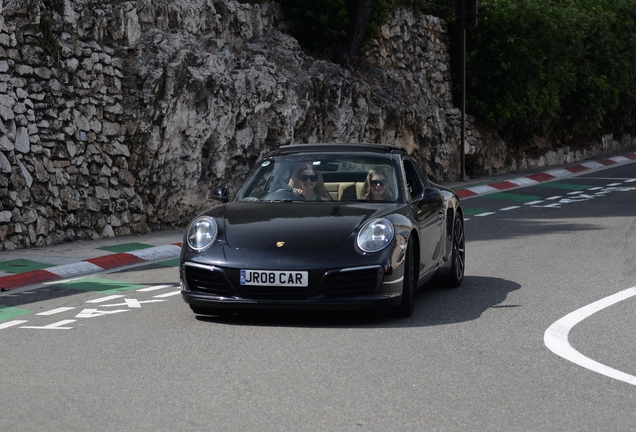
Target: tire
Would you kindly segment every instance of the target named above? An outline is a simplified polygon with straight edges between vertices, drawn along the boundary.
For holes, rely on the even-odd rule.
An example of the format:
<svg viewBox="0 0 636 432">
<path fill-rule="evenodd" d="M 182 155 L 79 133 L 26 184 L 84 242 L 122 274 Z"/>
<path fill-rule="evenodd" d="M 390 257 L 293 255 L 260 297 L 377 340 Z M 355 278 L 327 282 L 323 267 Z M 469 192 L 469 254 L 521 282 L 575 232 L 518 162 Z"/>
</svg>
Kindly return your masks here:
<svg viewBox="0 0 636 432">
<path fill-rule="evenodd" d="M 463 219 L 459 213 L 454 219 L 453 234 L 451 247 L 452 249 L 450 273 L 448 275 L 446 279 L 446 283 L 449 288 L 455 288 L 460 286 L 463 282 L 465 269 L 465 240 Z"/>
<path fill-rule="evenodd" d="M 402 296 L 400 305 L 396 307 L 395 312 L 396 316 L 403 318 L 407 318 L 412 315 L 414 307 L 414 301 L 415 281 L 413 269 L 413 241 L 409 238 L 406 251 L 404 265 L 403 285 Z"/>
</svg>

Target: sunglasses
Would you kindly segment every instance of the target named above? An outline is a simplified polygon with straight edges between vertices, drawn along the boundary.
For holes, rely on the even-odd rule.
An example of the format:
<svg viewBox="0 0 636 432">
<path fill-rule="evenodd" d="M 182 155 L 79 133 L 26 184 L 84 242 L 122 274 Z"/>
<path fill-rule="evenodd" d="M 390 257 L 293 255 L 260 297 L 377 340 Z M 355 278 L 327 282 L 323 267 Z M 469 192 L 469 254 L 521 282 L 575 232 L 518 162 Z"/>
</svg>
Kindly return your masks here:
<svg viewBox="0 0 636 432">
<path fill-rule="evenodd" d="M 300 174 L 302 175 L 298 175 L 299 180 L 303 182 L 309 181 L 308 180 L 315 183 L 317 181 L 318 177 L 317 175 L 310 175 Z"/>
<path fill-rule="evenodd" d="M 386 186 L 387 182 L 387 180 L 386 179 L 383 179 L 379 180 L 372 180 L 370 181 L 370 185 L 373 187 L 382 186 Z"/>
</svg>

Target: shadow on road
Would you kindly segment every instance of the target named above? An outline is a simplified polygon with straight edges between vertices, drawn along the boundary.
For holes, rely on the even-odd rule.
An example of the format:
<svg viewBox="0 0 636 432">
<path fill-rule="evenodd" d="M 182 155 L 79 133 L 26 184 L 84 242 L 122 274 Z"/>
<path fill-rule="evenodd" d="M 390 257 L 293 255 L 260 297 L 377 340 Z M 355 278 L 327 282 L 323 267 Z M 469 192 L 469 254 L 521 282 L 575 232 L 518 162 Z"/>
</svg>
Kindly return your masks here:
<svg viewBox="0 0 636 432">
<path fill-rule="evenodd" d="M 409 318 L 396 318 L 390 312 L 364 311 L 270 310 L 245 310 L 229 316 L 211 316 L 197 315 L 196 319 L 201 322 L 227 325 L 332 328 L 357 328 L 374 327 L 389 328 L 430 326 L 451 324 L 474 320 L 480 317 L 483 312 L 502 303 L 510 292 L 522 288 L 518 283 L 498 278 L 471 276 L 466 276 L 461 287 L 453 289 L 441 289 L 434 286 L 425 286 L 416 293 L 414 314 Z"/>
</svg>

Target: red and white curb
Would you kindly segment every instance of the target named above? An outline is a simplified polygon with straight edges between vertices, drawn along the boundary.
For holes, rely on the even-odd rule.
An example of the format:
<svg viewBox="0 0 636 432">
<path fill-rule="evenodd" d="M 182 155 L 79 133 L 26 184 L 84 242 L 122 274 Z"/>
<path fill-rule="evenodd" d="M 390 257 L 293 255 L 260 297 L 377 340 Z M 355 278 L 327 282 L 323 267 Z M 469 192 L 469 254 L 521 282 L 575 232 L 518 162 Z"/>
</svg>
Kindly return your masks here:
<svg viewBox="0 0 636 432">
<path fill-rule="evenodd" d="M 181 243 L 160 246 L 123 253 L 111 254 L 74 263 L 56 266 L 44 269 L 21 273 L 0 277 L 0 291 L 7 291 L 16 288 L 41 283 L 87 275 L 130 265 L 155 262 L 176 258 L 180 256 L 181 248 Z"/>
<path fill-rule="evenodd" d="M 534 185 L 540 183 L 570 176 L 584 172 L 601 169 L 609 166 L 623 164 L 636 161 L 636 153 L 629 153 L 625 155 L 594 161 L 587 162 L 567 167 L 549 170 L 545 172 L 537 173 L 528 176 L 489 184 L 470 187 L 454 191 L 461 198 L 468 198 L 502 191 L 515 188 Z"/>
</svg>

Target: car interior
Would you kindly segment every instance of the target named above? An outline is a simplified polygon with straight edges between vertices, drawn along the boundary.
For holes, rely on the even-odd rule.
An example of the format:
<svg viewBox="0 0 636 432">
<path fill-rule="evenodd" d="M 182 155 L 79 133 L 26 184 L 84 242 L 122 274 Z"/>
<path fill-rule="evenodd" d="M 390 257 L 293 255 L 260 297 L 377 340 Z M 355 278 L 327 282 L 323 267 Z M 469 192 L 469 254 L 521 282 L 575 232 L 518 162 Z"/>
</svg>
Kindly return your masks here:
<svg viewBox="0 0 636 432">
<path fill-rule="evenodd" d="M 318 183 L 323 183 L 326 191 L 333 201 L 354 201 L 363 199 L 363 189 L 367 174 L 373 168 L 382 168 L 389 176 L 389 182 L 393 196 L 398 196 L 396 186 L 398 182 L 395 171 L 392 165 L 375 161 L 347 161 L 333 160 L 325 161 L 321 160 L 287 161 L 279 160 L 275 161 L 266 161 L 257 169 L 252 177 L 239 193 L 238 199 L 242 201 L 268 200 L 277 201 L 302 201 L 302 197 L 294 197 L 292 191 L 292 174 L 294 167 L 300 164 L 310 164 L 318 174 Z"/>
</svg>

